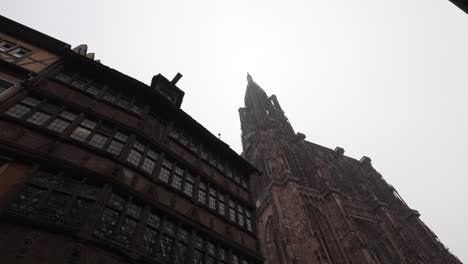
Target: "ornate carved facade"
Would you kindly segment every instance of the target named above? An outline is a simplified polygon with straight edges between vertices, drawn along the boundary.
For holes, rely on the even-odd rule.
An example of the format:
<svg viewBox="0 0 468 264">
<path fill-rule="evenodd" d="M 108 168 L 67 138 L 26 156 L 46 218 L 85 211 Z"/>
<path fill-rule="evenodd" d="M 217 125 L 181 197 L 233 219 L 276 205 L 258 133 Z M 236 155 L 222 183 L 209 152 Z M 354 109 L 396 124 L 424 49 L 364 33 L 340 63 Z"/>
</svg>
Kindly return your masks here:
<svg viewBox="0 0 468 264">
<path fill-rule="evenodd" d="M 242 130 L 243 156 L 263 172 L 261 176 L 252 178 L 252 185 L 257 201 L 257 227 L 262 253 L 266 260 L 265 264 L 362 264 L 367 263 L 378 264 L 401 264 L 406 263 L 423 264 L 457 264 L 461 262 L 448 251 L 435 235 L 420 219 L 417 211 L 409 208 L 393 187 L 387 183 L 372 166 L 369 158 L 364 157 L 359 161 L 345 156 L 343 148 L 329 149 L 304 140 L 306 135 L 294 132 L 275 96 L 268 97 L 264 90 L 249 77 L 245 98 L 245 107 L 239 109 Z"/>
<path fill-rule="evenodd" d="M 264 260 L 260 257 L 254 222 L 255 207 L 248 183 L 258 171 L 180 108 L 184 94 L 175 84 L 181 75 L 170 81 L 161 75 L 155 76 L 149 86 L 95 61 L 84 44 L 72 50 L 69 45 L 3 17 L 0 19 L 0 263 L 33 263 L 104 264 L 108 263 L 259 264 Z"/>
</svg>

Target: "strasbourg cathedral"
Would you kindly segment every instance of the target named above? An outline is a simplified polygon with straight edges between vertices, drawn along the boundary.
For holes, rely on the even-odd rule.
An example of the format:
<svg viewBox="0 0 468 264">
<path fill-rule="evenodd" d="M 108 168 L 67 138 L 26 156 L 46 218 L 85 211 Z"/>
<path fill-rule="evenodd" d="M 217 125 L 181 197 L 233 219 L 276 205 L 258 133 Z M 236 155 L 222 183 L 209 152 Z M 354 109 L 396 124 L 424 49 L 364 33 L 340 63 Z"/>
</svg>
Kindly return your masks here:
<svg viewBox="0 0 468 264">
<path fill-rule="evenodd" d="M 395 190 L 372 166 L 368 157 L 357 160 L 345 156 L 343 148 L 329 149 L 305 140 L 305 135 L 294 132 L 275 96 L 270 96 L 248 76 L 244 107 L 239 109 L 242 132 L 243 152 L 241 156 L 181 109 L 184 93 L 176 84 L 182 76 L 178 73 L 171 81 L 158 73 L 148 85 L 100 63 L 84 44 L 72 49 L 68 44 L 4 17 L 0 18 L 0 263 L 77 264 L 125 264 L 129 263 L 182 264 L 461 264 L 420 219 L 417 211 L 409 208 Z"/>
</svg>

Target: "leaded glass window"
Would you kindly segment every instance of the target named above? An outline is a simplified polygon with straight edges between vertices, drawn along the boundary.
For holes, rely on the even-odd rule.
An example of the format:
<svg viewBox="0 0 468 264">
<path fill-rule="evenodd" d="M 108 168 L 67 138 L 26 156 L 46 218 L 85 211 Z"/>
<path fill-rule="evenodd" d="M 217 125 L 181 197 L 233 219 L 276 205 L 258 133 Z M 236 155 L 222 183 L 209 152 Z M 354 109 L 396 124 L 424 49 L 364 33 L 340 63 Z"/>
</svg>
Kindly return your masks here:
<svg viewBox="0 0 468 264">
<path fill-rule="evenodd" d="M 232 221 L 236 221 L 236 217 L 235 202 L 231 200 L 229 200 L 229 206 L 230 220 Z"/>
<path fill-rule="evenodd" d="M 54 131 L 61 133 L 70 125 L 70 122 L 64 120 L 59 118 L 58 118 L 54 120 L 46 127 Z"/>
<path fill-rule="evenodd" d="M 106 143 L 108 139 L 109 138 L 104 135 L 96 133 L 91 138 L 89 142 L 89 144 L 97 148 L 98 148 L 102 149 Z"/>
<path fill-rule="evenodd" d="M 84 119 L 79 125 L 73 132 L 70 136 L 70 137 L 80 141 L 85 141 L 91 133 L 91 131 L 95 128 L 96 124 L 96 123 L 88 119 Z"/>
<path fill-rule="evenodd" d="M 132 149 L 129 154 L 127 161 L 136 166 L 138 166 L 140 162 L 141 156 L 142 156 L 139 152 L 134 149 Z"/>
<path fill-rule="evenodd" d="M 188 173 L 187 172 L 185 179 L 184 189 L 184 193 L 189 196 L 192 197 L 193 191 L 194 179 L 192 175 Z"/>
<path fill-rule="evenodd" d="M 128 138 L 128 136 L 120 132 L 116 132 L 108 147 L 107 146 L 107 151 L 112 154 L 117 155 L 119 155 L 121 152 Z"/>
<path fill-rule="evenodd" d="M 171 173 L 172 168 L 172 164 L 171 162 L 167 160 L 163 160 L 161 168 L 159 175 L 159 179 L 164 182 L 167 183 L 169 182 L 169 178 Z"/>
<path fill-rule="evenodd" d="M 31 97 L 27 97 L 21 101 L 8 109 L 5 113 L 6 114 L 13 117 L 18 118 L 23 118 L 27 114 L 34 108 L 39 105 L 41 101 L 35 98 Z"/>
<path fill-rule="evenodd" d="M 249 209 L 246 209 L 245 212 L 245 217 L 246 227 L 249 231 L 253 231 L 252 223 L 251 218 L 251 213 Z"/>
<path fill-rule="evenodd" d="M 220 192 L 219 194 L 219 198 L 218 211 L 220 215 L 224 216 L 225 214 L 225 196 L 224 194 Z"/>
<path fill-rule="evenodd" d="M 59 118 L 58 118 L 54 120 L 47 126 L 48 129 L 61 133 L 70 125 L 70 122 L 64 120 Z"/>
<path fill-rule="evenodd" d="M 5 113 L 6 114 L 16 118 L 21 118 L 31 110 L 31 108 L 27 106 L 19 104 L 16 104 L 8 109 Z"/>
<path fill-rule="evenodd" d="M 208 207 L 213 210 L 216 210 L 216 189 L 215 189 L 212 187 L 210 187 L 209 190 L 209 198 Z"/>
<path fill-rule="evenodd" d="M 206 185 L 205 183 L 200 181 L 199 185 L 198 196 L 198 201 L 203 204 L 207 203 L 206 202 Z"/>
<path fill-rule="evenodd" d="M 244 226 L 244 218 L 243 207 L 240 205 L 238 205 L 238 223 L 240 226 Z"/>
</svg>

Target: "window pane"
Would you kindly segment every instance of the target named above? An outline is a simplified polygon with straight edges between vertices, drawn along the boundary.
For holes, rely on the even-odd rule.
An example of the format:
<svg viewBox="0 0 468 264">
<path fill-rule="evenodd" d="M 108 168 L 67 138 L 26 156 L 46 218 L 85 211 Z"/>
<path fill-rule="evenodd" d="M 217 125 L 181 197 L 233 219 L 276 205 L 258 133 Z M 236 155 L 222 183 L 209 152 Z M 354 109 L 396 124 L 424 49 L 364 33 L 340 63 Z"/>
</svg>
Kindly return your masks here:
<svg viewBox="0 0 468 264">
<path fill-rule="evenodd" d="M 157 215 L 153 213 L 150 213 L 148 219 L 147 224 L 152 227 L 159 230 L 161 222 L 161 218 Z"/>
<path fill-rule="evenodd" d="M 6 80 L 2 79 L 0 79 L 0 94 L 4 92 L 15 85 L 15 84 Z"/>
<path fill-rule="evenodd" d="M 210 195 L 209 198 L 209 208 L 214 210 L 215 208 L 216 210 L 216 198 L 214 196 Z"/>
<path fill-rule="evenodd" d="M 72 121 L 76 118 L 76 115 L 72 113 L 65 111 L 66 112 L 62 112 L 60 115 L 60 117 L 61 117 L 67 120 Z"/>
<path fill-rule="evenodd" d="M 117 224 L 119 217 L 119 212 L 106 208 L 103 213 L 101 219 L 101 224 L 97 230 L 95 232 L 96 235 L 100 237 L 106 238 L 110 238 L 114 233 L 115 225 Z"/>
<path fill-rule="evenodd" d="M 24 104 L 34 107 L 40 104 L 40 101 L 37 99 L 30 97 L 28 97 L 24 99 L 21 102 Z"/>
<path fill-rule="evenodd" d="M 140 151 L 143 152 L 145 147 L 144 146 L 143 144 L 137 141 L 136 140 L 133 146 L 134 149 L 135 147 L 135 149 Z"/>
<path fill-rule="evenodd" d="M 167 160 L 163 160 L 163 161 L 162 165 L 167 168 L 170 169 L 172 169 L 172 163 Z"/>
<path fill-rule="evenodd" d="M 70 123 L 64 120 L 60 119 L 56 119 L 51 123 L 49 124 L 48 128 L 55 131 L 60 133 L 64 131 L 68 126 Z"/>
<path fill-rule="evenodd" d="M 123 144 L 114 140 L 112 140 L 107 149 L 108 152 L 113 154 L 115 155 L 119 155 L 123 147 Z"/>
<path fill-rule="evenodd" d="M 147 154 L 147 156 L 153 159 L 154 160 L 156 160 L 158 158 L 158 154 L 152 150 L 149 150 Z"/>
<path fill-rule="evenodd" d="M 138 166 L 140 162 L 141 157 L 142 155 L 138 152 L 132 149 L 129 154 L 127 161 L 136 166 Z"/>
<path fill-rule="evenodd" d="M 128 214 L 133 217 L 138 219 L 140 216 L 140 212 L 141 214 L 142 207 L 138 205 L 133 203 L 134 202 L 130 202 L 127 206 L 127 214 Z"/>
<path fill-rule="evenodd" d="M 103 135 L 99 134 L 94 134 L 91 139 L 89 143 L 91 145 L 98 148 L 102 148 L 105 144 L 107 140 L 107 137 Z"/>
<path fill-rule="evenodd" d="M 89 135 L 91 132 L 91 131 L 85 128 L 81 127 L 77 127 L 71 135 L 71 137 L 77 140 L 81 141 L 85 141 L 85 140 Z"/>
<path fill-rule="evenodd" d="M 189 233 L 186 229 L 182 228 L 180 228 L 178 234 L 178 239 L 183 242 L 188 242 L 189 237 Z"/>
<path fill-rule="evenodd" d="M 66 73 L 62 72 L 58 73 L 55 77 L 56 79 L 67 83 L 71 81 L 72 79 L 72 78 L 71 74 Z"/>
<path fill-rule="evenodd" d="M 199 188 L 198 197 L 198 201 L 201 203 L 205 204 L 206 202 L 206 192 L 204 190 L 200 189 Z"/>
<path fill-rule="evenodd" d="M 224 202 L 219 201 L 221 202 L 219 202 L 219 206 L 218 210 L 220 215 L 224 216 L 225 214 L 225 206 Z"/>
<path fill-rule="evenodd" d="M 181 243 L 178 243 L 177 250 L 175 256 L 174 263 L 179 264 L 183 264 L 185 261 L 185 257 L 187 249 L 187 248 L 188 247 Z"/>
<path fill-rule="evenodd" d="M 175 174 L 180 175 L 180 177 L 183 173 L 183 169 L 179 168 L 181 167 L 176 166 L 175 169 Z"/>
<path fill-rule="evenodd" d="M 92 129 L 96 126 L 96 123 L 88 119 L 84 119 L 80 124 L 82 126 L 87 128 Z"/>
<path fill-rule="evenodd" d="M 100 91 L 100 89 L 94 85 L 90 85 L 86 91 L 88 93 L 93 95 L 97 95 Z"/>
<path fill-rule="evenodd" d="M 13 106 L 4 113 L 13 117 L 20 118 L 24 116 L 26 114 L 32 109 L 28 107 L 20 104 L 17 104 Z"/>
<path fill-rule="evenodd" d="M 27 53 L 31 52 L 31 50 L 21 47 L 19 47 L 9 52 L 9 54 L 13 56 L 13 57 L 20 58 L 27 54 Z"/>
<path fill-rule="evenodd" d="M 155 162 L 148 158 L 145 158 L 142 166 L 142 169 L 147 172 L 151 174 L 153 171 L 155 164 Z"/>
<path fill-rule="evenodd" d="M 14 43 L 4 40 L 0 42 L 0 52 L 3 52 L 15 46 L 17 44 L 14 44 Z"/>
<path fill-rule="evenodd" d="M 27 121 L 33 124 L 39 125 L 43 125 L 48 119 L 49 121 L 50 115 L 47 114 L 42 112 L 36 112 L 25 121 Z"/>
<path fill-rule="evenodd" d="M 110 198 L 108 202 L 108 204 L 116 209 L 121 210 L 124 208 L 125 203 L 125 199 L 121 196 L 117 194 L 113 193 L 112 193 Z"/>
<path fill-rule="evenodd" d="M 186 181 L 184 187 L 184 193 L 189 196 L 191 197 L 193 193 L 193 184 L 190 182 Z"/>
<path fill-rule="evenodd" d="M 164 182 L 167 183 L 169 180 L 170 172 L 171 171 L 167 169 L 163 167 L 162 167 L 159 175 L 159 179 Z"/>
<path fill-rule="evenodd" d="M 174 174 L 172 181 L 172 186 L 175 188 L 180 190 L 182 183 L 182 178 L 176 174 Z"/>
<path fill-rule="evenodd" d="M 115 133 L 114 138 L 122 142 L 126 142 L 128 138 L 128 136 L 120 132 L 116 132 L 116 135 Z"/>
<path fill-rule="evenodd" d="M 75 79 L 77 80 L 72 81 L 71 85 L 78 89 L 82 90 L 86 87 L 87 81 L 88 80 L 79 79 Z"/>
</svg>

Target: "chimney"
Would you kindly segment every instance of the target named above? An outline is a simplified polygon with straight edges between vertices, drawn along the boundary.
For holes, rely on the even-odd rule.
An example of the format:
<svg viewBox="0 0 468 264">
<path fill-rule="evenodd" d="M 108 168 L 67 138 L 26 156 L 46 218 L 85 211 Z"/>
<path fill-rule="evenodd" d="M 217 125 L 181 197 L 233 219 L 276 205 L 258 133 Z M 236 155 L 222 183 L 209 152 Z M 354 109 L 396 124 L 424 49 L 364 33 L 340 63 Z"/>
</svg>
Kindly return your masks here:
<svg viewBox="0 0 468 264">
<path fill-rule="evenodd" d="M 183 75 L 179 73 L 177 73 L 175 77 L 172 79 L 171 83 L 175 85 L 182 77 Z"/>
</svg>

